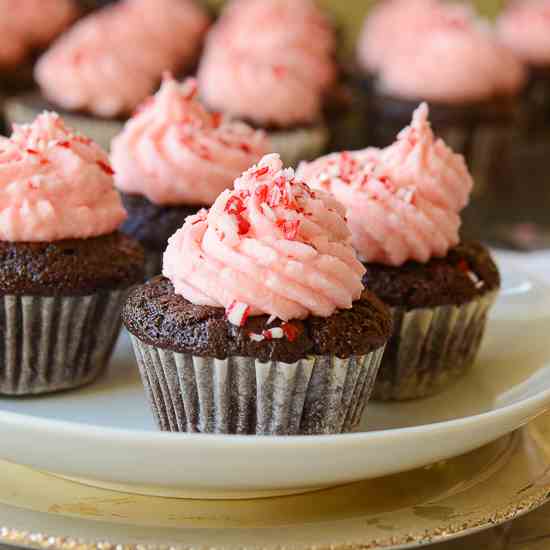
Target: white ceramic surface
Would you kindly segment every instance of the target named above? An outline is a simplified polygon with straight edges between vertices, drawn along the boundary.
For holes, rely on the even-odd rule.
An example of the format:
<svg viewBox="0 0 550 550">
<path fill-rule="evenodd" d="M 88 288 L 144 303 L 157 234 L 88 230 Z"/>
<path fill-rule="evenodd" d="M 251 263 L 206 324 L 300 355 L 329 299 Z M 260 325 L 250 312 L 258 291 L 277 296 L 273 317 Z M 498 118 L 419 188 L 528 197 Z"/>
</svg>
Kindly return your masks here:
<svg viewBox="0 0 550 550">
<path fill-rule="evenodd" d="M 506 260 L 500 265 L 504 275 L 504 290 L 492 317 L 482 356 L 473 371 L 453 388 L 433 398 L 402 404 L 373 404 L 368 406 L 361 433 L 336 436 L 293 437 L 250 437 L 161 433 L 155 430 L 126 337 L 122 338 L 109 375 L 94 385 L 76 392 L 31 399 L 0 399 L 0 458 L 104 486 L 160 495 L 227 498 L 260 496 L 303 491 L 401 472 L 465 453 L 513 431 L 550 406 L 550 296 L 547 288 L 530 276 L 513 269 Z"/>
</svg>

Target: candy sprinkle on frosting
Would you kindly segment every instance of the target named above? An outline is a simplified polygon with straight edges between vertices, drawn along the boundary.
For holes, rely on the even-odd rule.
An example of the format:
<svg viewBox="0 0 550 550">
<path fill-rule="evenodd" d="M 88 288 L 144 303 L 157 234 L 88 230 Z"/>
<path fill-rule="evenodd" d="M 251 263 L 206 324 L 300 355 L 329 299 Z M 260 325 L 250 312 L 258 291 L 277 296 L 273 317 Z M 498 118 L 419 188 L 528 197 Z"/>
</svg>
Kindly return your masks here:
<svg viewBox="0 0 550 550">
<path fill-rule="evenodd" d="M 46 112 L 39 116 L 31 125 L 15 126 L 11 138 L 0 138 L 0 240 L 20 242 L 40 242 L 93 237 L 110 233 L 116 230 L 126 217 L 120 198 L 114 187 L 113 172 L 106 153 L 96 144 L 68 128 L 57 114 Z"/>
<path fill-rule="evenodd" d="M 158 93 L 146 103 L 126 125 L 122 133 L 113 140 L 111 158 L 116 173 L 115 182 L 118 188 L 125 193 L 143 195 L 153 203 L 165 205 L 211 205 L 222 191 L 232 186 L 234 179 L 248 167 L 258 161 L 269 149 L 269 142 L 263 132 L 254 130 L 242 123 L 229 120 L 218 113 L 209 113 L 198 100 L 196 80 L 188 78 L 182 85 L 166 74 L 162 86 Z"/>
<path fill-rule="evenodd" d="M 351 235 L 344 221 L 343 207 L 325 192 L 315 192 L 296 178 L 292 169 L 285 169 L 278 155 L 268 155 L 237 179 L 233 190 L 227 190 L 220 195 L 210 210 L 188 218 L 182 228 L 171 237 L 164 259 L 164 275 L 172 281 L 176 292 L 195 304 L 226 308 L 227 320 L 242 327 L 249 315 L 265 314 L 284 321 L 307 318 L 310 314 L 327 318 L 338 309 L 349 309 L 361 295 L 364 268 L 356 258 L 351 243 Z M 297 338 L 295 327 L 283 325 L 281 337 Z M 263 338 L 278 338 L 278 329 L 265 329 Z"/>
<path fill-rule="evenodd" d="M 462 156 L 455 153 L 441 140 L 435 137 L 428 120 L 428 107 L 424 103 L 414 113 L 412 123 L 400 133 L 396 142 L 385 149 L 370 148 L 359 151 L 332 154 L 300 167 L 297 175 L 314 188 L 332 193 L 347 209 L 346 215 L 353 237 L 353 243 L 361 259 L 367 262 L 378 262 L 391 265 L 400 265 L 409 260 L 425 262 L 431 258 L 445 256 L 450 248 L 459 243 L 460 212 L 468 202 L 473 182 Z"/>
</svg>

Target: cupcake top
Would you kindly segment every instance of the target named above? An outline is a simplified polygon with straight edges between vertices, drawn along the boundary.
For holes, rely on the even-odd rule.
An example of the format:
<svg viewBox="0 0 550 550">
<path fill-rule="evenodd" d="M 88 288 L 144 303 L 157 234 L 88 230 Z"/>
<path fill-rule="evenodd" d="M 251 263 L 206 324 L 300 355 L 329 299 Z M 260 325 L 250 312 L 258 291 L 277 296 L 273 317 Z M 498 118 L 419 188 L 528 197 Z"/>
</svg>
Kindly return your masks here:
<svg viewBox="0 0 550 550">
<path fill-rule="evenodd" d="M 122 192 L 144 196 L 151 202 L 161 205 L 211 205 L 222 191 L 232 186 L 234 179 L 248 167 L 258 161 L 269 149 L 268 141 L 263 132 L 252 130 L 243 123 L 230 121 L 217 113 L 210 113 L 198 102 L 196 81 L 190 78 L 183 84 L 178 83 L 170 77 L 165 77 L 160 91 L 127 123 L 122 133 L 113 140 L 111 159 L 116 172 L 115 183 Z"/>
<path fill-rule="evenodd" d="M 123 0 L 116 4 L 93 13 L 82 20 L 56 42 L 37 64 L 35 76 L 45 96 L 57 105 L 70 111 L 85 111 L 101 117 L 115 117 L 129 114 L 149 95 L 154 92 L 164 71 L 176 72 L 185 69 L 194 61 L 209 21 L 205 11 L 190 0 Z"/>
<path fill-rule="evenodd" d="M 15 126 L 11 138 L 0 138 L 0 241 L 21 242 L 45 242 L 69 239 L 82 239 L 114 233 L 127 216 L 113 182 L 113 173 L 106 153 L 89 139 L 75 133 L 65 126 L 58 114 L 45 112 L 29 125 Z"/>
<path fill-rule="evenodd" d="M 333 83 L 336 75 L 334 30 L 312 0 L 233 0 L 226 9 L 219 22 L 210 34 L 199 71 L 201 93 L 206 103 L 212 108 L 266 127 L 287 127 L 314 123 L 321 116 L 324 94 Z M 249 45 L 253 36 L 253 48 Z"/>
<path fill-rule="evenodd" d="M 435 27 L 458 26 L 466 25 L 472 19 L 473 15 L 471 8 L 465 4 L 444 4 L 439 0 L 385 0 L 377 3 L 370 12 L 364 23 L 357 46 L 357 59 L 362 68 L 370 72 L 375 72 L 383 68 L 388 58 L 398 50 L 405 50 L 420 37 L 425 33 L 431 32 Z"/>
<path fill-rule="evenodd" d="M 354 301 L 360 299 L 363 288 L 361 280 L 365 270 L 355 257 L 349 230 L 344 222 L 343 209 L 335 199 L 322 192 L 317 193 L 295 178 L 293 169 L 284 169 L 278 155 L 268 155 L 235 181 L 235 189 L 223 192 L 209 211 L 204 210 L 188 218 L 182 228 L 172 236 L 165 254 L 163 274 L 172 282 L 175 292 L 195 305 L 224 307 L 231 324 L 243 326 L 249 316 L 268 314 L 283 320 L 304 319 L 309 316 L 330 317 L 337 309 L 350 309 Z"/>
<path fill-rule="evenodd" d="M 432 0 L 389 0 L 388 4 L 381 4 L 380 12 L 367 20 L 358 51 L 359 61 L 366 70 L 374 74 L 379 91 L 405 99 L 422 99 L 449 104 L 478 102 L 515 95 L 524 87 L 526 77 L 524 68 L 512 52 L 498 41 L 488 26 L 475 19 L 467 9 Z"/>
<path fill-rule="evenodd" d="M 34 50 L 45 46 L 67 27 L 78 15 L 78 10 L 73 0 L 19 0 L 16 5 L 10 0 L 0 0 L 0 13 L 4 14 L 0 21 L 0 68 L 12 68 L 25 61 L 26 57 Z"/>
<path fill-rule="evenodd" d="M 498 20 L 497 25 L 498 34 L 505 44 L 526 63 L 536 66 L 550 66 L 550 0 L 521 0 L 511 2 Z"/>
<path fill-rule="evenodd" d="M 424 103 L 414 113 L 412 124 L 401 132 L 396 143 L 383 150 L 371 148 L 361 151 L 332 154 L 300 167 L 298 175 L 314 188 L 332 193 L 347 209 L 348 224 L 353 236 L 353 243 L 361 259 L 366 262 L 376 262 L 396 266 L 411 260 L 424 263 L 434 257 L 442 257 L 459 242 L 460 211 L 468 201 L 473 182 L 462 156 L 454 153 L 439 139 L 435 138 L 428 120 L 428 107 Z"/>
</svg>

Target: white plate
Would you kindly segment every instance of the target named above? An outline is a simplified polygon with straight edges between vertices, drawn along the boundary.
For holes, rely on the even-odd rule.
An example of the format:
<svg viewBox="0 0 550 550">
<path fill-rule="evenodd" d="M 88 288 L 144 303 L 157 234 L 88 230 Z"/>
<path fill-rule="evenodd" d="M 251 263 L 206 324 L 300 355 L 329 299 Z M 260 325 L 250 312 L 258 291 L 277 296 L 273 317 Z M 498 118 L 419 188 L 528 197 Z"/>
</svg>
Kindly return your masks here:
<svg viewBox="0 0 550 550">
<path fill-rule="evenodd" d="M 80 391 L 32 399 L 0 399 L 0 458 L 102 486 L 158 495 L 227 498 L 262 496 L 305 491 L 405 471 L 468 452 L 513 431 L 550 406 L 550 293 L 543 284 L 503 262 L 504 290 L 492 317 L 482 356 L 473 371 L 453 388 L 434 398 L 402 404 L 373 404 L 368 406 L 361 433 L 334 436 L 294 437 L 259 437 L 175 434 L 156 432 L 126 338 L 122 339 L 109 375 L 97 383 Z"/>
</svg>

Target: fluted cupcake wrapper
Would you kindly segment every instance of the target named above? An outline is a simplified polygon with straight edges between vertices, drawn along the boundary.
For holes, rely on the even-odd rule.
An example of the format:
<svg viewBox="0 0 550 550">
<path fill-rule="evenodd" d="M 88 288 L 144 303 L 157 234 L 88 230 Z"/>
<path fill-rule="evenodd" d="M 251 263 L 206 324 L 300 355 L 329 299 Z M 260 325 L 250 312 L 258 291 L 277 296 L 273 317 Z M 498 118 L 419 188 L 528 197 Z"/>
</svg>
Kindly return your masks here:
<svg viewBox="0 0 550 550">
<path fill-rule="evenodd" d="M 280 154 L 282 160 L 284 165 L 295 167 L 302 161 L 307 161 L 312 160 L 320 156 L 325 152 L 330 140 L 330 134 L 328 128 L 325 124 L 321 124 L 310 127 L 297 128 L 288 130 L 273 130 L 268 132 L 268 137 L 270 141 L 272 151 Z"/>
<path fill-rule="evenodd" d="M 78 113 L 71 113 L 63 110 L 61 113 L 67 125 L 88 137 L 98 144 L 107 151 L 109 151 L 112 139 L 121 132 L 124 126 L 124 121 L 113 119 L 103 119 Z M 34 92 L 33 93 L 15 97 L 6 101 L 5 110 L 6 119 L 9 124 L 26 124 L 31 122 L 42 112 L 47 108 L 52 109 L 39 95 Z"/>
<path fill-rule="evenodd" d="M 441 391 L 467 372 L 473 366 L 481 344 L 487 321 L 488 313 L 496 298 L 498 292 L 489 292 L 479 298 L 461 306 L 443 306 L 432 308 L 424 308 L 407 311 L 402 308 L 394 308 L 394 332 L 387 346 L 375 385 L 373 398 L 380 401 L 395 400 L 406 400 L 428 396 Z"/>
<path fill-rule="evenodd" d="M 194 356 L 154 347 L 132 336 L 132 340 L 142 378 L 157 425 L 165 431 L 269 435 L 326 434 L 349 432 L 358 425 L 372 390 L 383 353 L 383 348 L 368 355 L 342 359 L 330 356 L 315 356 L 290 364 L 275 362 L 263 363 L 253 358 L 235 357 L 222 360 Z"/>
<path fill-rule="evenodd" d="M 3 330 L 3 336 L 0 340 L 0 394 L 18 396 L 39 394 L 74 388 L 91 382 L 103 371 L 109 360 L 121 326 L 120 313 L 126 291 L 112 291 L 81 297 L 46 297 L 9 295 L 2 297 L 2 305 L 0 313 L 0 325 Z"/>
</svg>

